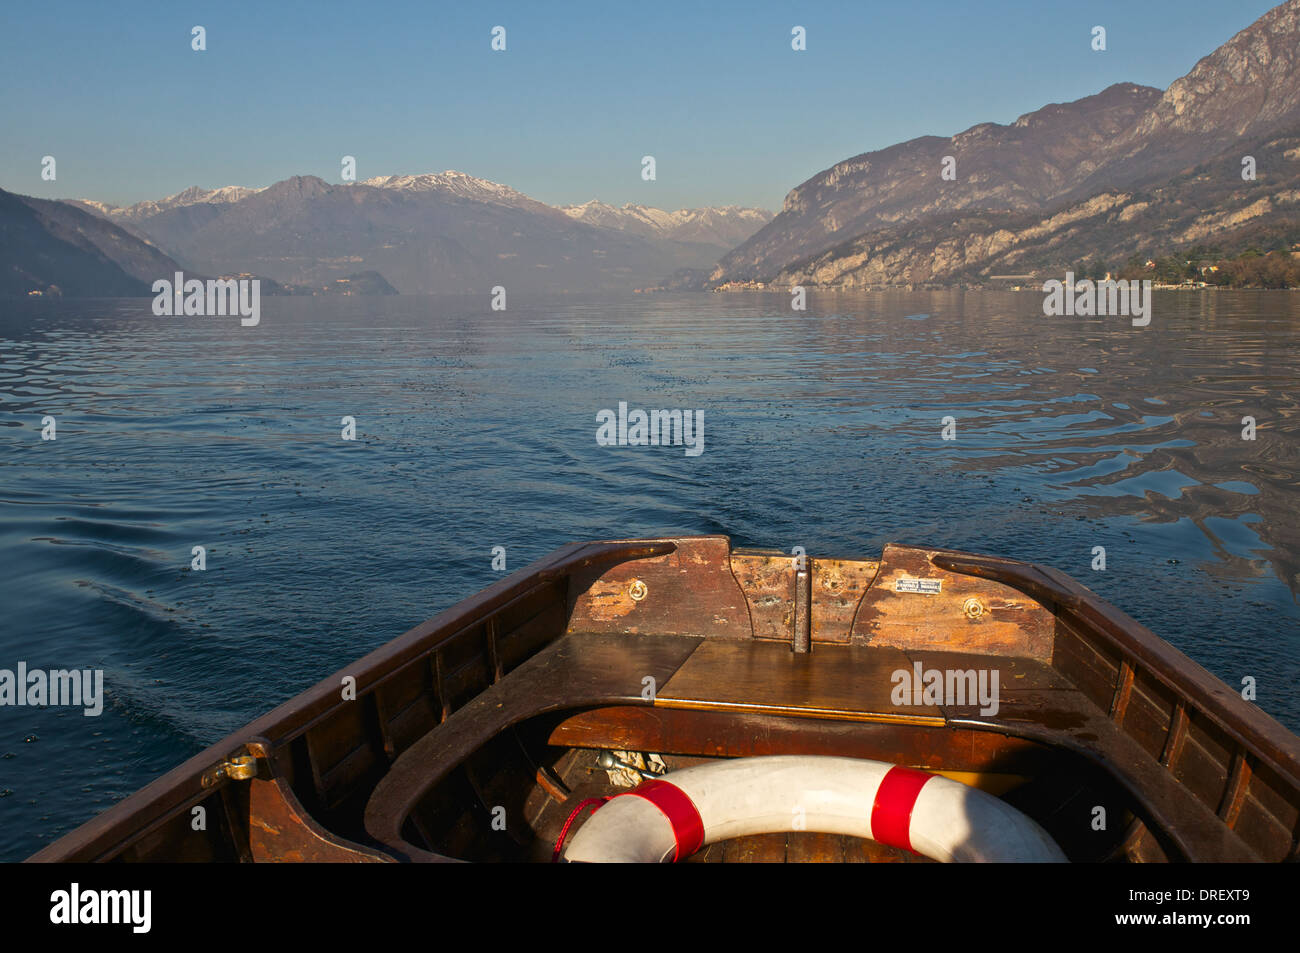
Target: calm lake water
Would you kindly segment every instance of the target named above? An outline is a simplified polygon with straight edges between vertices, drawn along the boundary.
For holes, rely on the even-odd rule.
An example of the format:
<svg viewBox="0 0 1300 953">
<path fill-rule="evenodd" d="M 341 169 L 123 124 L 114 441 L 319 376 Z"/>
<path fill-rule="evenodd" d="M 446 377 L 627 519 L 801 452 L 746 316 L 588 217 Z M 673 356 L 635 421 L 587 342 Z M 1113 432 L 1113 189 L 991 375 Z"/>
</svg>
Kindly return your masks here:
<svg viewBox="0 0 1300 953">
<path fill-rule="evenodd" d="M 511 571 L 570 540 L 672 533 L 729 533 L 736 545 L 804 546 L 811 555 L 869 556 L 893 540 L 1041 561 L 1073 575 L 1236 688 L 1254 676 L 1261 708 L 1300 732 L 1300 293 L 1157 293 L 1151 326 L 1134 329 L 1125 318 L 1044 318 L 1040 293 L 899 293 L 811 297 L 807 313 L 792 313 L 784 294 L 525 299 L 512 294 L 508 313 L 487 311 L 487 298 L 263 299 L 261 326 L 243 329 L 236 318 L 154 318 L 147 301 L 0 302 L 0 668 L 103 668 L 105 712 L 0 706 L 0 859 L 19 860 L 209 744 L 404 630 L 492 582 L 491 548 L 504 545 Z M 680 447 L 598 447 L 595 414 L 623 400 L 634 407 L 703 410 L 705 453 L 691 457 Z M 207 571 L 188 571 L 194 545 L 206 546 Z M 356 417 L 357 440 L 339 439 L 343 416 Z M 56 417 L 57 440 L 41 440 L 43 416 Z M 1106 571 L 1092 571 L 1093 546 L 1106 547 Z M 1257 420 L 1256 440 L 1242 440 L 1243 416 Z M 941 439 L 944 416 L 956 418 L 956 440 Z"/>
</svg>

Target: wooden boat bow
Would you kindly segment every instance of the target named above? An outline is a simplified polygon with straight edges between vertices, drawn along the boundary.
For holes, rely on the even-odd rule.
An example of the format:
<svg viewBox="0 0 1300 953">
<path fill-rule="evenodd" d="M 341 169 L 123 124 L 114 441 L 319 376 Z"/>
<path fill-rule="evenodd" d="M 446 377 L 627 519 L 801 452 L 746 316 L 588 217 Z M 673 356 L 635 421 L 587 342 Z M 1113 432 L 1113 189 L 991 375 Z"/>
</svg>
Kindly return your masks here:
<svg viewBox="0 0 1300 953">
<path fill-rule="evenodd" d="M 831 559 L 733 547 L 724 535 L 571 543 L 428 620 L 280 706 L 33 856 L 31 860 L 323 860 L 351 862 L 545 858 L 572 797 L 611 790 L 600 752 L 653 752 L 678 768 L 723 758 L 795 754 L 871 759 L 935 772 L 1013 799 L 1077 860 L 1272 861 L 1300 858 L 1300 740 L 1149 630 L 1057 570 L 1006 559 L 889 543 L 877 559 Z M 870 844 L 812 839 L 793 833 L 708 847 L 708 859 L 904 859 Z M 893 679 L 912 670 L 982 673 L 999 688 L 998 704 L 987 709 L 970 698 L 896 700 Z M 189 816 L 201 807 L 213 823 L 194 832 Z M 1109 824 L 1089 826 L 1101 806 Z"/>
</svg>

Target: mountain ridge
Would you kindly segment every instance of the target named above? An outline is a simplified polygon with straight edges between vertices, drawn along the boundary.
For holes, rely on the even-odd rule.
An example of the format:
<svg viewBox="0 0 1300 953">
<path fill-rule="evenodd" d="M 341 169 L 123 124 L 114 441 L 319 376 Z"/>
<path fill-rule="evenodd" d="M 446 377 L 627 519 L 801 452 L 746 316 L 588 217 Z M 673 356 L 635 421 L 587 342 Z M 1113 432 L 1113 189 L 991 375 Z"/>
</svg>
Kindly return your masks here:
<svg viewBox="0 0 1300 953">
<path fill-rule="evenodd" d="M 980 122 L 951 136 L 923 136 L 841 160 L 790 190 L 777 214 L 735 206 L 666 210 L 629 203 L 619 207 L 593 199 L 579 205 L 549 206 L 505 185 L 453 170 L 380 176 L 337 185 L 311 175 L 294 175 L 265 187 L 191 188 L 123 208 L 83 199 L 54 204 L 115 224 L 121 232 L 99 232 L 30 199 L 35 221 L 9 202 L 16 233 L 38 226 L 81 253 L 50 244 L 51 260 L 82 260 L 92 271 L 120 258 L 127 276 L 157 253 L 194 272 L 261 274 L 290 286 L 329 287 L 340 278 L 374 271 L 402 293 L 483 291 L 498 285 L 543 291 L 615 290 L 672 276 L 670 287 L 726 287 L 796 283 L 840 287 L 984 282 L 1001 271 L 1059 267 L 1079 256 L 1111 258 L 1197 242 L 1283 241 L 1300 227 L 1294 196 L 1300 185 L 1300 0 L 1286 0 L 1205 56 L 1164 90 L 1121 82 L 1071 102 L 1046 104 L 1005 124 Z"/>
<path fill-rule="evenodd" d="M 1179 189 L 1181 179 L 1213 157 L 1240 173 L 1247 150 L 1286 134 L 1300 118 L 1300 0 L 1286 0 L 1201 59 L 1164 91 L 1123 82 L 1070 103 L 1048 104 L 1006 125 L 980 123 L 950 137 L 923 136 L 844 160 L 793 188 L 773 220 L 721 259 L 702 286 L 727 287 L 802 281 L 845 287 L 981 280 L 1005 264 L 1005 253 L 1017 245 L 1013 259 L 1052 260 L 1050 248 L 1078 245 L 1062 230 L 1076 216 L 1093 221 L 1107 194 L 1157 190 L 1166 198 L 1139 210 L 1126 204 L 1125 219 L 1091 232 L 1103 249 L 1154 247 L 1180 233 L 1168 226 L 1184 213 L 1168 199 L 1177 191 L 1180 204 L 1193 203 L 1197 197 Z M 1282 166 L 1269 166 L 1257 181 L 1237 181 L 1242 188 L 1273 184 L 1283 193 L 1289 191 L 1292 161 L 1283 150 Z M 1293 223 L 1289 200 L 1269 200 L 1268 217 L 1276 234 L 1286 233 Z M 1228 191 L 1216 189 L 1225 222 L 1237 214 Z M 952 240 L 963 246 L 961 267 L 939 248 Z M 955 160 L 956 180 L 942 179 L 944 155 Z M 953 231 L 941 240 L 927 231 L 945 223 Z M 1162 223 L 1151 217 L 1156 211 L 1174 217 Z M 1032 254 L 1026 242 L 1037 240 L 1044 246 Z M 924 239 L 908 245 L 909 228 Z M 1092 228 L 1073 224 L 1073 234 Z"/>
<path fill-rule="evenodd" d="M 692 241 L 735 246 L 772 219 L 772 213 L 762 209 L 732 205 L 704 207 L 671 211 L 630 203 L 617 207 L 594 199 L 579 205 L 560 206 L 560 210 L 577 221 L 644 235 L 653 235 L 679 241 Z"/>
<path fill-rule="evenodd" d="M 155 246 L 108 221 L 85 210 L 60 201 L 24 197 L 0 189 L 0 296 L 24 296 L 34 292 L 96 297 L 125 297 L 149 295 L 153 279 L 178 270 L 177 263 Z"/>
<path fill-rule="evenodd" d="M 367 187 L 414 193 L 440 191 L 470 199 L 547 212 L 558 212 L 585 224 L 628 230 L 640 228 L 670 237 L 704 221 L 731 218 L 746 223 L 765 224 L 774 214 L 764 209 L 734 205 L 701 207 L 667 210 L 632 203 L 616 206 L 594 199 L 577 205 L 551 206 L 506 185 L 455 170 L 447 170 L 441 173 L 419 173 L 376 176 L 355 183 Z M 177 208 L 205 204 L 232 204 L 270 189 L 284 189 L 286 183 L 310 182 L 310 186 L 296 185 L 317 194 L 335 186 L 316 176 L 292 176 L 265 187 L 226 186 L 210 189 L 195 185 L 162 199 L 146 200 L 124 207 L 82 198 L 60 200 L 116 222 L 135 222 Z"/>
<path fill-rule="evenodd" d="M 402 293 L 475 292 L 502 285 L 527 291 L 630 290 L 685 267 L 708 267 L 771 217 L 765 210 L 704 208 L 671 212 L 630 205 L 621 210 L 600 203 L 562 209 L 546 205 L 510 187 L 452 170 L 441 173 L 379 176 L 353 183 L 331 184 L 316 176 L 292 176 L 255 191 L 229 186 L 214 191 L 193 187 L 173 196 L 115 211 L 81 199 L 67 202 L 112 220 L 168 252 L 193 271 L 263 274 L 290 286 L 321 287 L 352 272 L 375 270 Z"/>
<path fill-rule="evenodd" d="M 991 275 L 1057 273 L 1086 259 L 1115 271 L 1125 260 L 1144 259 L 1157 248 L 1205 248 L 1197 257 L 1207 257 L 1211 251 L 1300 242 L 1300 165 L 1271 185 L 1241 190 L 1231 149 L 1154 188 L 1112 189 L 1041 212 L 966 210 L 873 231 L 787 265 L 767 283 L 774 287 L 808 286 L 859 289 L 893 286 L 985 285 Z M 1298 123 L 1287 134 L 1249 143 L 1262 163 L 1280 161 L 1289 152 L 1300 158 L 1300 127 Z"/>
</svg>

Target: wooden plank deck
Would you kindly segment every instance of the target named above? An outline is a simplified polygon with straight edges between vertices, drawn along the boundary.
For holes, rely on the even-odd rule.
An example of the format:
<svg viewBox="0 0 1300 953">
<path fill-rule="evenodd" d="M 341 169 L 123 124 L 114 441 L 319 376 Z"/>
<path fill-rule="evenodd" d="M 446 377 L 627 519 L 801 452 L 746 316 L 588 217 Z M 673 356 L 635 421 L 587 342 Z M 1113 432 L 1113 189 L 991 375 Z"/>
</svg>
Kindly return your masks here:
<svg viewBox="0 0 1300 953">
<path fill-rule="evenodd" d="M 902 709 L 891 702 L 891 674 L 898 669 L 911 670 L 912 662 L 897 648 L 820 644 L 809 654 L 792 653 L 788 643 L 769 641 L 714 641 L 703 642 L 655 697 L 657 707 L 758 712 L 861 721 L 871 721 L 943 726 L 944 719 L 939 707 L 923 705 Z"/>
</svg>

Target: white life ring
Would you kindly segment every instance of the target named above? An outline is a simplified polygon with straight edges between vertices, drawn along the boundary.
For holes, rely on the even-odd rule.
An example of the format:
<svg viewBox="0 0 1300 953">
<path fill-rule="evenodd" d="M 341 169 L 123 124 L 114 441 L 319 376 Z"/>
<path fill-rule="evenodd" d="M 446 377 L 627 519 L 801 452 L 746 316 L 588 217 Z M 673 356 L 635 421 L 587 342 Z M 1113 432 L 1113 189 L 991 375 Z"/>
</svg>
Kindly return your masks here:
<svg viewBox="0 0 1300 953">
<path fill-rule="evenodd" d="M 613 798 L 600 807 L 575 834 L 562 855 L 568 862 L 660 862 L 682 859 L 707 844 L 748 835 L 798 830 L 855 836 L 906 849 L 942 862 L 1068 862 L 1063 852 L 1037 823 L 1001 800 L 969 786 L 926 772 L 869 760 L 814 756 L 768 756 L 727 760 L 677 771 Z"/>
</svg>

